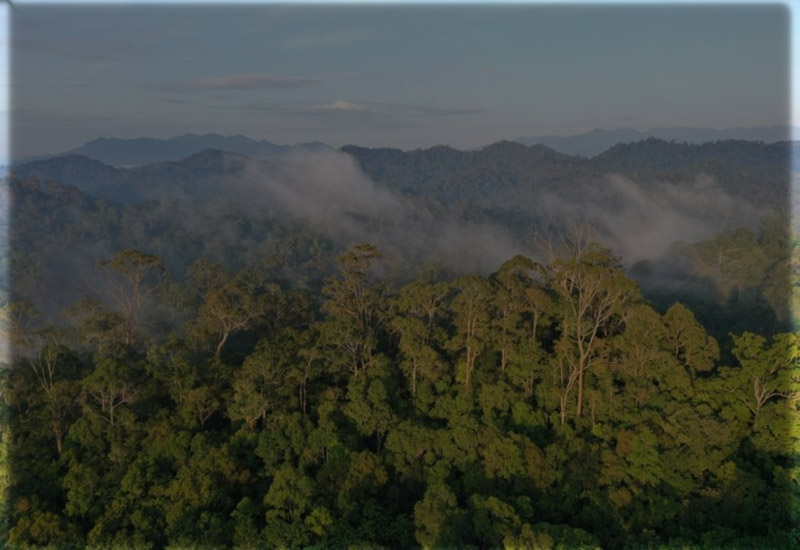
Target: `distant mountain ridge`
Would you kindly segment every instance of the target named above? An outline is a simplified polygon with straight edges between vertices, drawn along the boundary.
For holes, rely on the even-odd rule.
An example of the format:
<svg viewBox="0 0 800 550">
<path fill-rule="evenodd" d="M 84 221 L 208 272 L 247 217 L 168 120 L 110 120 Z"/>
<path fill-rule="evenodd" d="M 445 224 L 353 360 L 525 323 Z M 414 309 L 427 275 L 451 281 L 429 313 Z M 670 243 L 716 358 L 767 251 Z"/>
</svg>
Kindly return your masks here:
<svg viewBox="0 0 800 550">
<path fill-rule="evenodd" d="M 16 166 L 69 155 L 84 156 L 113 167 L 133 167 L 168 161 L 178 161 L 209 149 L 240 154 L 254 158 L 266 158 L 293 152 L 309 152 L 334 149 L 325 143 L 317 141 L 286 145 L 275 144 L 266 139 L 256 140 L 240 134 L 229 136 L 211 133 L 201 135 L 187 134 L 167 139 L 147 138 L 137 138 L 129 139 L 100 137 L 63 153 L 22 158 L 12 162 Z M 627 128 L 611 130 L 597 129 L 581 134 L 568 136 L 550 135 L 517 138 L 511 141 L 527 146 L 541 146 L 563 155 L 591 158 L 600 155 L 617 145 L 633 143 L 653 138 L 670 142 L 697 144 L 731 140 L 737 140 L 770 143 L 792 140 L 796 137 L 800 138 L 800 128 L 788 126 L 761 127 L 725 129 L 677 127 L 673 128 L 655 128 L 644 132 Z M 425 150 L 441 148 L 443 153 L 447 148 L 454 153 L 467 152 L 444 145 Z M 404 151 L 400 148 L 383 150 L 399 152 Z M 486 147 L 481 147 L 469 150 L 478 152 Z M 377 148 L 359 147 L 363 149 L 381 150 Z"/>
<path fill-rule="evenodd" d="M 711 177 L 732 196 L 746 197 L 755 204 L 786 204 L 788 197 L 789 161 L 800 144 L 783 142 L 771 144 L 730 140 L 698 145 L 674 143 L 651 138 L 633 143 L 618 145 L 591 159 L 563 154 L 541 145 L 528 146 L 508 141 L 497 142 L 478 151 L 464 151 L 442 146 L 405 152 L 398 149 L 373 149 L 349 145 L 338 150 L 353 158 L 364 173 L 380 186 L 427 201 L 474 204 L 503 216 L 539 210 L 542 197 L 552 195 L 564 198 L 605 188 L 609 173 L 627 177 L 646 187 L 656 182 L 691 182 L 700 174 Z M 209 196 L 225 193 L 227 182 L 235 181 L 247 170 L 261 170 L 265 175 L 280 173 L 280 156 L 256 159 L 243 154 L 209 149 L 181 159 L 128 168 L 114 167 L 84 156 L 68 155 L 15 165 L 11 171 L 14 177 L 58 181 L 63 185 L 73 185 L 92 195 L 122 202 L 150 200 L 186 195 Z"/>
<path fill-rule="evenodd" d="M 530 137 L 518 137 L 514 141 L 527 145 L 543 145 L 561 153 L 586 157 L 593 157 L 602 153 L 616 145 L 640 141 L 652 138 L 682 143 L 697 144 L 730 140 L 761 141 L 765 143 L 772 143 L 791 140 L 800 133 L 800 128 L 789 126 L 767 126 L 763 127 L 725 129 L 680 127 L 664 128 L 654 128 L 646 131 L 642 131 L 626 128 L 611 130 L 595 129 L 585 133 L 568 136 L 549 135 Z"/>
<path fill-rule="evenodd" d="M 277 145 L 265 139 L 258 141 L 242 135 L 226 136 L 210 133 L 202 135 L 187 134 L 168 139 L 142 138 L 131 139 L 109 138 L 102 137 L 88 142 L 80 147 L 55 156 L 74 155 L 85 156 L 111 166 L 138 166 L 167 161 L 177 161 L 209 149 L 236 153 L 256 158 L 263 158 L 296 151 L 317 151 L 331 148 L 327 145 L 318 141 L 291 145 Z"/>
<path fill-rule="evenodd" d="M 798 144 L 786 142 L 769 144 L 737 140 L 718 141 L 699 145 L 670 142 L 653 137 L 640 141 L 616 145 L 589 160 L 581 156 L 564 154 L 542 145 L 527 146 L 513 141 L 500 141 L 475 151 L 461 151 L 444 146 L 405 152 L 398 149 L 373 149 L 349 145 L 339 149 L 354 157 L 365 172 L 377 182 L 410 194 L 430 194 L 446 202 L 466 197 L 488 205 L 496 200 L 501 189 L 523 191 L 518 200 L 530 200 L 525 190 L 545 187 L 572 188 L 575 182 L 604 179 L 608 174 L 619 174 L 640 181 L 688 181 L 700 173 L 716 178 L 724 185 L 745 186 L 747 178 L 765 181 L 783 182 L 787 178 L 791 153 L 798 150 Z"/>
<path fill-rule="evenodd" d="M 126 223 L 138 240 L 127 241 L 125 247 L 145 246 L 163 256 L 161 234 L 168 226 L 183 249 L 200 251 L 221 239 L 229 250 L 246 245 L 250 224 L 270 225 L 273 219 L 289 219 L 292 230 L 305 225 L 333 242 L 409 243 L 412 258 L 445 257 L 474 266 L 511 251 L 534 230 L 562 231 L 572 219 L 586 220 L 619 255 L 632 261 L 656 258 L 672 243 L 739 227 L 756 227 L 764 213 L 773 213 L 780 224 L 791 204 L 789 160 L 800 144 L 783 142 L 771 144 L 731 140 L 695 145 L 653 139 L 618 145 L 591 159 L 559 153 L 548 148 L 501 140 L 478 151 L 461 151 L 445 146 L 409 151 L 348 146 L 332 151 L 256 159 L 235 153 L 209 149 L 182 159 L 128 168 L 114 167 L 74 154 L 14 166 L 9 182 L 15 210 L 29 213 L 11 220 L 12 233 L 24 227 L 36 244 L 37 219 L 64 202 L 76 208 L 60 208 L 59 232 L 79 232 L 82 217 L 90 215 L 121 223 L 109 226 L 111 234 Z M 190 237 L 190 231 L 201 231 L 202 237 Z"/>
<path fill-rule="evenodd" d="M 11 169 L 11 175 L 20 178 L 33 178 L 42 181 L 54 180 L 65 186 L 73 186 L 90 195 L 121 202 L 155 200 L 187 194 L 203 195 L 220 192 L 224 187 L 221 182 L 240 173 L 244 168 L 244 164 L 251 158 L 241 154 L 212 149 L 208 149 L 175 161 L 154 162 L 146 165 L 129 167 L 115 167 L 83 155 L 71 154 L 20 164 Z"/>
</svg>

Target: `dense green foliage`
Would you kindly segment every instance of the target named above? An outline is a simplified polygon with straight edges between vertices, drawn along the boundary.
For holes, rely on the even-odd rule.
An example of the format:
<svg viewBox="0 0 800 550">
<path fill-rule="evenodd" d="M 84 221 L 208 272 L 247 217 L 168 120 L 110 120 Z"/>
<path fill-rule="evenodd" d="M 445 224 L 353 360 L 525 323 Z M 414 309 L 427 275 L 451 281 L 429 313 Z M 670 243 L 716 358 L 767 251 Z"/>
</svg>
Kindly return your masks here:
<svg viewBox="0 0 800 550">
<path fill-rule="evenodd" d="M 751 331 L 766 335 L 800 328 L 792 317 L 792 311 L 800 311 L 800 241 L 788 231 L 789 223 L 783 217 L 768 217 L 763 220 L 758 229 L 739 228 L 696 243 L 678 242 L 672 244 L 667 254 L 655 262 L 640 262 L 631 267 L 629 274 L 639 282 L 643 293 L 656 308 L 663 311 L 676 301 L 684 302 L 713 336 L 729 345 L 729 334 Z"/>
<path fill-rule="evenodd" d="M 522 216 L 540 215 L 538 206 L 544 193 L 551 193 L 575 200 L 603 183 L 609 174 L 617 174 L 652 185 L 656 182 L 690 182 L 700 174 L 714 178 L 731 196 L 746 197 L 749 203 L 777 208 L 787 204 L 791 150 L 788 142 L 769 144 L 731 140 L 700 145 L 680 144 L 652 138 L 643 141 L 618 145 L 591 159 L 562 154 L 540 145 L 526 146 L 505 140 L 476 151 L 462 151 L 443 146 L 406 152 L 396 149 L 373 149 L 346 145 L 342 150 L 354 157 L 365 172 L 376 181 L 405 192 L 446 202 L 460 201 L 506 212 L 516 211 Z"/>
<path fill-rule="evenodd" d="M 788 232 L 786 146 L 731 142 L 691 146 L 653 140 L 615 148 L 590 160 L 504 142 L 470 153 L 442 147 L 410 152 L 345 148 L 382 189 L 367 196 L 380 202 L 392 190 L 391 207 L 414 209 L 415 217 L 387 219 L 392 209 L 338 212 L 349 224 L 315 225 L 312 217 L 287 216 L 260 187 L 248 188 L 247 172 L 256 166 L 264 179 L 280 166 L 212 150 L 184 160 L 122 170 L 74 156 L 21 166 L 9 182 L 13 203 L 3 321 L 14 352 L 1 368 L 2 414 L 0 539 L 10 548 L 607 548 L 790 548 L 800 546 L 800 423 L 800 337 L 789 310 L 800 296 L 799 241 Z M 668 189 L 694 202 L 706 188 L 693 184 L 699 172 L 717 179 L 721 195 L 758 206 L 752 219 L 712 220 L 693 242 L 676 242 L 625 272 L 612 252 L 576 230 L 562 241 L 542 237 L 575 221 L 556 199 L 582 204 L 579 219 L 630 215 L 629 198 Z M 526 233 L 536 229 L 532 252 L 476 274 L 467 259 L 455 270 L 430 258 L 364 244 L 347 247 L 355 234 L 387 239 L 392 223 L 447 219 L 433 230 L 486 226 L 487 219 Z M 631 179 L 616 196 L 609 172 Z M 699 213 L 689 209 L 671 222 L 693 222 Z M 479 255 L 491 252 L 492 239 L 474 243 Z"/>
<path fill-rule="evenodd" d="M 593 225 L 606 244 L 635 240 L 637 231 L 646 230 L 650 216 L 670 235 L 674 227 L 701 225 L 696 232 L 687 232 L 664 254 L 669 241 L 650 243 L 644 235 L 637 251 L 624 250 L 629 265 L 644 255 L 648 260 L 633 266 L 629 274 L 639 282 L 646 297 L 662 313 L 675 301 L 685 302 L 715 338 L 726 341 L 729 332 L 753 331 L 766 334 L 788 330 L 793 284 L 789 279 L 799 274 L 790 258 L 798 242 L 789 239 L 787 207 L 789 203 L 788 145 L 728 141 L 699 146 L 651 140 L 616 147 L 593 159 L 561 155 L 547 148 L 501 142 L 478 151 L 458 151 L 444 146 L 409 152 L 385 149 L 343 148 L 382 190 L 393 190 L 394 205 L 415 211 L 403 219 L 389 219 L 393 211 L 363 212 L 348 216 L 356 235 L 283 212 L 246 175 L 254 172 L 267 179 L 280 165 L 220 151 L 206 151 L 178 162 L 158 163 L 131 169 L 113 168 L 81 156 L 60 157 L 14 167 L 10 187 L 14 208 L 10 234 L 10 272 L 17 275 L 13 289 L 7 279 L 0 282 L 4 291 L 15 293 L 12 301 L 28 301 L 50 316 L 97 289 L 96 275 L 85 268 L 126 248 L 145 250 L 160 257 L 178 281 L 197 258 L 205 257 L 236 271 L 259 261 L 273 279 L 314 286 L 332 272 L 336 250 L 366 239 L 379 244 L 393 260 L 382 265 L 384 276 L 400 283 L 426 272 L 448 279 L 475 269 L 469 257 L 455 269 L 438 261 L 436 247 L 423 243 L 402 251 L 403 234 L 430 219 L 448 221 L 440 226 L 429 224 L 418 241 L 467 227 L 506 229 L 519 238 L 519 247 L 486 266 L 484 275 L 512 253 L 536 254 L 530 242 L 531 228 L 561 231 L 576 220 Z M 477 257 L 491 253 L 495 240 L 474 243 Z M 331 205 L 336 212 L 353 198 L 345 192 Z M 614 227 L 617 221 L 641 216 L 640 225 Z M 617 186 L 608 174 L 630 178 L 630 185 Z M 700 173 L 715 182 L 696 181 Z"/>
<path fill-rule="evenodd" d="M 610 251 L 575 234 L 560 245 L 554 242 L 542 264 L 518 255 L 489 276 L 467 275 L 448 281 L 420 279 L 397 286 L 372 275 L 382 256 L 372 244 L 354 245 L 338 258 L 339 274 L 326 279 L 320 291 L 272 277 L 264 260 L 232 270 L 209 260 L 197 260 L 182 280 L 171 280 L 158 257 L 132 249 L 121 250 L 96 267 L 107 281 L 105 302 L 81 300 L 56 326 L 37 322 L 34 311 L 17 302 L 4 308 L 16 354 L 3 373 L 6 430 L 2 437 L 6 490 L 2 529 L 9 548 L 299 548 L 401 547 L 514 548 L 789 548 L 798 546 L 800 334 L 785 333 L 766 338 L 748 332 L 734 336 L 730 362 L 720 361 L 720 348 L 688 308 L 678 302 L 660 313 L 645 302 Z"/>
</svg>

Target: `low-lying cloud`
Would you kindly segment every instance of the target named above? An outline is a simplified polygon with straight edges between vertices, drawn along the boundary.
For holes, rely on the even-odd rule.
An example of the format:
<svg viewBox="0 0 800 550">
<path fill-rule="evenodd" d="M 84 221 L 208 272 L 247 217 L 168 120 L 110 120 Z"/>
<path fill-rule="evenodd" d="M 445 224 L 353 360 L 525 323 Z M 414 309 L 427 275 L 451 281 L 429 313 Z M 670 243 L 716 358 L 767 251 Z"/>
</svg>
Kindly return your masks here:
<svg viewBox="0 0 800 550">
<path fill-rule="evenodd" d="M 409 273 L 432 259 L 453 272 L 491 272 L 515 254 L 537 255 L 528 234 L 514 234 L 502 224 L 482 217 L 467 219 L 461 207 L 423 201 L 416 197 L 402 195 L 371 180 L 348 154 L 336 151 L 297 153 L 266 161 L 250 161 L 236 180 L 225 184 L 226 189 L 239 189 L 236 200 L 271 217 L 287 217 L 324 233 L 342 246 L 357 242 L 372 242 L 410 266 Z M 712 178 L 700 176 L 689 182 L 657 182 L 639 183 L 620 176 L 610 175 L 595 184 L 581 186 L 582 192 L 571 194 L 542 192 L 530 217 L 532 230 L 546 226 L 563 228 L 578 223 L 591 226 L 600 241 L 612 248 L 628 266 L 640 260 L 656 260 L 676 241 L 695 242 L 736 227 L 756 224 L 760 212 L 753 206 L 728 194 Z"/>
<path fill-rule="evenodd" d="M 640 260 L 654 260 L 663 254 L 671 244 L 677 241 L 695 242 L 709 238 L 722 231 L 756 223 L 761 213 L 756 207 L 727 193 L 710 177 L 701 175 L 689 182 L 655 182 L 639 183 L 618 175 L 609 175 L 602 184 L 587 189 L 584 193 L 569 200 L 551 193 L 544 196 L 540 202 L 542 218 L 551 219 L 584 220 L 595 228 L 600 239 L 614 250 L 629 265 Z"/>
<path fill-rule="evenodd" d="M 306 228 L 329 239 L 341 249 L 363 241 L 377 245 L 384 253 L 383 274 L 395 278 L 417 278 L 424 267 L 447 277 L 469 273 L 489 274 L 518 253 L 537 259 L 538 254 L 528 231 L 544 227 L 565 229 L 576 222 L 592 226 L 599 240 L 614 250 L 628 267 L 640 260 L 659 260 L 675 241 L 694 242 L 709 238 L 723 230 L 757 223 L 760 212 L 743 200 L 732 197 L 711 179 L 703 176 L 685 183 L 637 182 L 618 176 L 608 176 L 590 183 L 564 182 L 576 191 L 531 191 L 536 201 L 526 214 L 531 226 L 513 232 L 501 221 L 492 221 L 477 205 L 450 205 L 400 193 L 369 179 L 352 156 L 340 151 L 298 152 L 261 160 L 225 154 L 220 176 L 210 174 L 207 180 L 194 179 L 153 185 L 145 211 L 145 225 L 164 221 L 172 232 L 177 225 L 185 235 L 186 249 L 177 252 L 171 238 L 153 238 L 145 227 L 121 238 L 127 245 L 154 254 L 174 263 L 177 276 L 200 255 L 221 263 L 233 258 L 258 261 L 262 254 L 272 254 L 273 235 L 263 233 L 273 219 L 290 221 L 285 227 Z M 58 239 L 40 244 L 53 253 L 48 256 L 48 273 L 69 275 L 46 276 L 36 292 L 49 298 L 35 306 L 52 315 L 101 283 L 94 269 L 95 260 L 109 258 L 120 248 L 108 238 L 84 242 L 79 250 L 58 249 Z M 243 230 L 245 217 L 259 230 Z"/>
<path fill-rule="evenodd" d="M 251 164 L 240 182 L 246 185 L 246 194 L 256 198 L 251 204 L 258 204 L 273 216 L 287 216 L 318 229 L 342 245 L 360 242 L 373 242 L 397 261 L 407 261 L 410 271 L 433 259 L 449 270 L 489 272 L 514 255 L 525 250 L 520 240 L 499 225 L 488 222 L 469 223 L 460 219 L 454 211 L 441 205 L 426 205 L 377 185 L 361 171 L 354 159 L 341 152 L 330 151 L 288 155 L 275 161 Z"/>
<path fill-rule="evenodd" d="M 230 90 L 252 90 L 272 88 L 296 88 L 303 87 L 317 83 L 314 79 L 299 77 L 267 75 L 263 74 L 237 74 L 228 76 L 204 78 L 167 84 L 158 88 L 169 91 L 186 92 L 229 89 Z"/>
</svg>

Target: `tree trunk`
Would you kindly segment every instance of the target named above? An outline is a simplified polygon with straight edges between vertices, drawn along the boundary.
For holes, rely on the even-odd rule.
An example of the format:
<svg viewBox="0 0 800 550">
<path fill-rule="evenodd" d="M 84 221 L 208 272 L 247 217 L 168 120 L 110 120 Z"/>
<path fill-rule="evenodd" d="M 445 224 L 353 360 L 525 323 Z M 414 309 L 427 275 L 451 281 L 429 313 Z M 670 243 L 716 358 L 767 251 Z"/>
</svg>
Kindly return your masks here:
<svg viewBox="0 0 800 550">
<path fill-rule="evenodd" d="M 62 450 L 62 440 L 63 438 L 62 431 L 55 420 L 53 425 L 53 429 L 54 433 L 56 439 L 57 451 L 60 457 Z"/>
<path fill-rule="evenodd" d="M 583 394 L 584 387 L 583 380 L 584 366 L 583 361 L 579 364 L 578 381 L 577 411 L 576 409 L 577 418 L 582 416 Z"/>
<path fill-rule="evenodd" d="M 229 331 L 224 331 L 221 339 L 219 342 L 215 352 L 215 358 L 219 358 L 221 354 L 221 351 L 229 335 Z"/>
<path fill-rule="evenodd" d="M 466 362 L 465 369 L 465 386 L 468 390 L 470 386 L 471 376 L 471 363 L 472 359 L 471 354 L 471 350 L 469 346 L 467 346 Z"/>
</svg>

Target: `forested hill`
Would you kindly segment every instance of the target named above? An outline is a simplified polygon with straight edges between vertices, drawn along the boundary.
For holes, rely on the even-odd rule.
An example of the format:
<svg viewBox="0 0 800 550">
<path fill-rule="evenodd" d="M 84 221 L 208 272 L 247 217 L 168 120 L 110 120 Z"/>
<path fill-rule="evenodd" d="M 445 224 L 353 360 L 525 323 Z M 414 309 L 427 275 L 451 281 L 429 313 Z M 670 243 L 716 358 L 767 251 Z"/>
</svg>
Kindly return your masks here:
<svg viewBox="0 0 800 550">
<path fill-rule="evenodd" d="M 719 141 L 734 140 L 761 141 L 767 143 L 772 143 L 790 140 L 798 128 L 783 126 L 773 126 L 772 127 L 738 128 L 720 130 L 709 128 L 689 128 L 683 127 L 661 128 L 653 128 L 647 131 L 639 131 L 627 128 L 611 130 L 597 129 L 581 134 L 566 136 L 556 136 L 520 137 L 513 140 L 528 145 L 539 144 L 546 145 L 561 152 L 589 157 L 595 156 L 620 143 L 630 143 L 652 138 L 697 144 Z"/>
<path fill-rule="evenodd" d="M 787 204 L 792 144 L 786 142 L 770 144 L 734 140 L 696 145 L 673 143 L 653 139 L 617 146 L 592 159 L 561 154 L 541 145 L 527 146 L 508 141 L 495 143 L 478 151 L 462 151 L 443 146 L 406 152 L 396 149 L 372 149 L 347 145 L 340 150 L 354 158 L 367 175 L 379 184 L 398 191 L 444 202 L 477 203 L 482 207 L 518 211 L 535 208 L 539 193 L 546 192 L 566 197 L 606 185 L 609 174 L 627 177 L 642 185 L 661 183 L 689 183 L 701 176 L 711 178 L 722 191 L 747 200 L 757 206 L 779 207 Z M 161 162 L 134 168 L 115 168 L 79 155 L 70 155 L 25 163 L 14 167 L 11 172 L 22 178 L 54 179 L 65 185 L 73 185 L 90 193 L 112 199 L 131 200 L 177 192 L 196 193 L 200 190 L 224 193 L 226 188 L 219 186 L 222 178 L 239 176 L 247 160 L 265 171 L 274 170 L 276 160 L 256 160 L 238 153 L 207 150 L 176 161 Z"/>
<path fill-rule="evenodd" d="M 734 140 L 694 145 L 668 142 L 652 138 L 641 142 L 619 145 L 592 159 L 558 153 L 542 145 L 527 146 L 509 141 L 498 142 L 479 151 L 460 151 L 443 146 L 406 152 L 394 149 L 372 149 L 345 145 L 341 150 L 355 157 L 363 170 L 376 181 L 406 192 L 448 201 L 479 201 L 487 207 L 527 208 L 539 198 L 531 193 L 544 191 L 567 195 L 582 191 L 587 186 L 601 186 L 610 173 L 630 178 L 644 185 L 656 182 L 690 182 L 702 174 L 714 179 L 723 190 L 737 197 L 746 197 L 756 204 L 774 206 L 785 204 L 789 193 L 789 168 L 792 146 L 787 142 L 769 144 Z"/>
<path fill-rule="evenodd" d="M 10 170 L 14 178 L 33 178 L 43 181 L 52 180 L 64 185 L 73 186 L 92 195 L 117 202 L 138 202 L 149 199 L 177 198 L 188 194 L 197 197 L 207 193 L 218 195 L 225 193 L 224 179 L 240 174 L 249 158 L 240 154 L 209 149 L 176 161 L 157 162 L 143 166 L 130 168 L 114 167 L 82 155 L 69 155 L 34 161 L 16 166 Z"/>
<path fill-rule="evenodd" d="M 98 138 L 64 154 L 86 156 L 109 165 L 120 166 L 133 166 L 165 161 L 176 161 L 208 149 L 215 149 L 233 152 L 253 157 L 267 157 L 293 152 L 326 150 L 328 146 L 320 142 L 303 143 L 294 145 L 280 145 L 272 143 L 266 139 L 258 141 L 241 135 L 223 136 L 216 134 L 195 135 L 188 134 L 168 139 L 139 138 L 135 139 Z"/>
<path fill-rule="evenodd" d="M 321 277 L 322 257 L 355 242 L 373 240 L 393 258 L 392 269 L 399 278 L 411 278 L 422 268 L 453 276 L 474 270 L 485 274 L 515 253 L 536 254 L 530 231 L 548 229 L 559 231 L 576 222 L 591 225 L 629 267 L 643 260 L 648 267 L 634 272 L 649 297 L 666 307 L 676 299 L 697 304 L 696 313 L 715 336 L 726 339 L 734 318 L 739 329 L 771 331 L 775 321 L 785 327 L 792 288 L 788 285 L 789 226 L 782 223 L 789 205 L 788 145 L 728 141 L 695 146 L 652 140 L 615 147 L 592 160 L 557 153 L 545 147 L 499 142 L 480 151 L 459 151 L 445 146 L 408 152 L 354 147 L 271 159 L 254 159 L 235 153 L 207 150 L 183 159 L 133 168 L 115 168 L 81 156 L 67 156 L 26 163 L 15 168 L 10 183 L 16 206 L 12 234 L 13 265 L 39 265 L 38 275 L 28 277 L 31 288 L 70 289 L 85 285 L 82 273 L 99 259 L 123 248 L 140 248 L 157 254 L 179 275 L 201 255 L 238 267 L 258 250 L 280 250 L 288 274 Z M 750 231 L 723 238 L 744 225 Z M 287 244 L 289 234 L 297 235 L 293 244 Z M 765 230 L 764 218 L 773 219 Z"/>
<path fill-rule="evenodd" d="M 654 141 L 615 149 L 591 161 L 504 142 L 470 153 L 443 147 L 411 152 L 347 148 L 264 160 L 210 149 L 179 161 L 121 170 L 76 155 L 17 166 L 8 182 L 12 203 L 9 300 L 1 310 L 15 352 L 0 369 L 4 418 L 0 461 L 0 537 L 11 548 L 343 548 L 730 549 L 798 547 L 798 431 L 800 334 L 787 332 L 790 303 L 800 303 L 798 241 L 788 233 L 786 147 L 730 142 L 693 147 Z"/>
<path fill-rule="evenodd" d="M 647 305 L 606 248 L 572 238 L 542 265 L 517 255 L 487 277 L 472 274 L 446 281 L 415 280 L 397 287 L 374 275 L 382 253 L 369 243 L 354 246 L 337 258 L 340 271 L 316 291 L 277 281 L 265 267 L 251 263 L 237 272 L 201 257 L 183 282 L 171 281 L 158 256 L 124 249 L 97 265 L 107 284 L 109 303 L 84 299 L 66 312 L 67 324 L 33 328 L 30 309 L 16 303 L 4 309 L 16 350 L 12 364 L 1 369 L 6 430 L 2 437 L 0 534 L 12 549 L 55 548 L 445 548 L 571 550 L 629 549 L 780 550 L 798 547 L 798 419 L 800 334 L 736 335 L 731 360 L 721 360 L 717 343 L 684 305 L 674 304 L 662 314 Z"/>
</svg>

